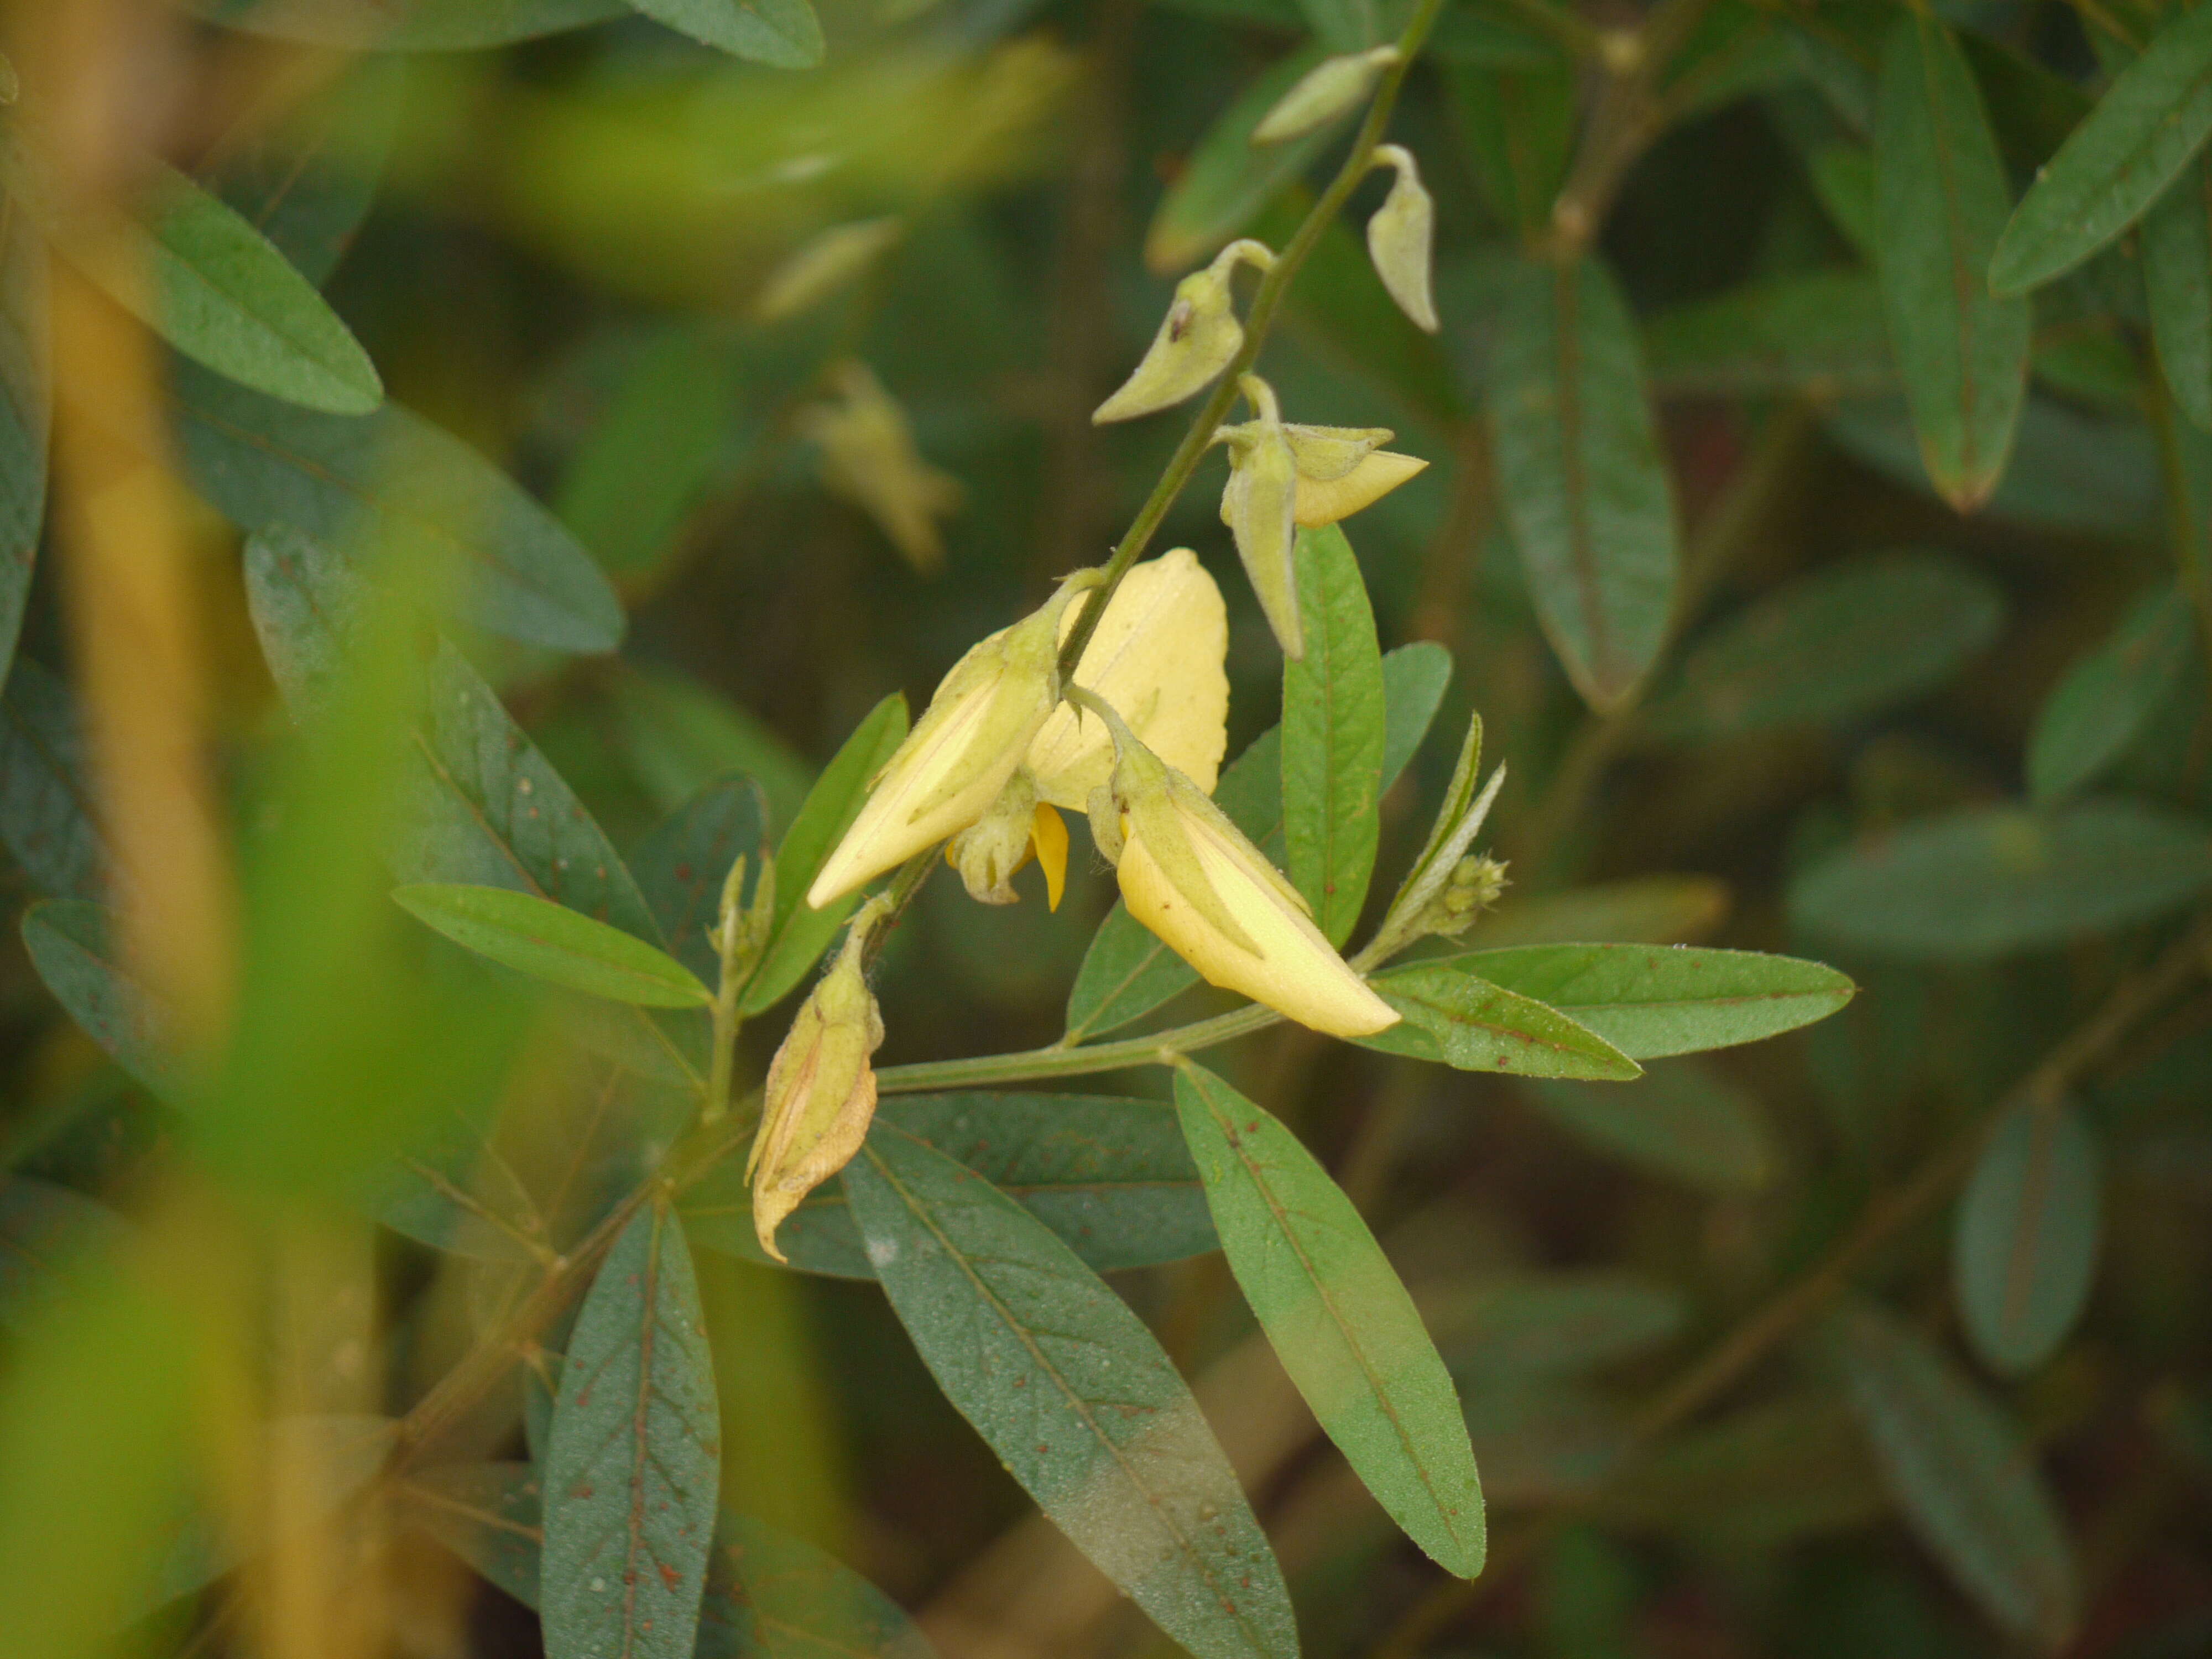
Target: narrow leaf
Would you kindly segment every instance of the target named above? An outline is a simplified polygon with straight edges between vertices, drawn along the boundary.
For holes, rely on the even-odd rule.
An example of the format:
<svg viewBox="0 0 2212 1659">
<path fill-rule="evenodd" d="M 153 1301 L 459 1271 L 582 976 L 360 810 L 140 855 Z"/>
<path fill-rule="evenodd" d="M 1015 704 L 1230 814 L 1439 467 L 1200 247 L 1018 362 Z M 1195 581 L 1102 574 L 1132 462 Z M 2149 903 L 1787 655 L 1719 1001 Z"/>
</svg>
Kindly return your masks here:
<svg viewBox="0 0 2212 1659">
<path fill-rule="evenodd" d="M 397 1489 L 399 1511 L 409 1522 L 428 1534 L 499 1589 L 533 1610 L 539 1607 L 543 1502 L 537 1469 L 527 1462 L 497 1462 L 432 1468 L 410 1475 Z"/>
<path fill-rule="evenodd" d="M 2158 362 L 2176 406 L 2201 429 L 2212 430 L 2212 163 L 2201 157 L 2187 166 L 2144 217 L 2142 236 L 2143 283 Z"/>
<path fill-rule="evenodd" d="M 2188 597 L 2175 585 L 2154 589 L 2133 605 L 2113 634 L 2076 660 L 2039 708 L 2027 745 L 2027 770 L 2032 797 L 2039 804 L 2055 800 L 2093 781 L 2122 756 L 2143 729 L 2188 663 L 2194 647 L 2195 620 Z"/>
<path fill-rule="evenodd" d="M 1875 134 L 1878 274 L 1923 465 L 1938 493 L 1962 512 L 1983 504 L 2004 475 L 2025 399 L 2031 315 L 2025 300 L 1993 298 L 1984 276 L 2010 201 L 2008 183 L 1976 83 L 1949 28 L 1930 15 L 1916 13 L 1895 23 L 1883 52 Z"/>
<path fill-rule="evenodd" d="M 0 838 L 34 885 L 50 896 L 99 899 L 106 896 L 110 854 L 96 817 L 94 792 L 73 701 L 64 684 L 27 657 L 16 659 L 0 702 Z"/>
<path fill-rule="evenodd" d="M 1373 617 L 1359 564 L 1339 526 L 1298 532 L 1296 551 L 1297 580 L 1305 647 L 1303 659 L 1285 659 L 1283 680 L 1282 813 L 1289 873 L 1330 943 L 1341 946 L 1359 918 L 1376 857 L 1379 834 L 1378 806 L 1386 723 L 1385 690 Z"/>
<path fill-rule="evenodd" d="M 2039 175 L 2006 226 L 1988 268 L 1990 289 L 2000 295 L 2021 295 L 2072 269 L 2122 233 L 2149 208 L 2212 134 L 2212 18 L 2185 11 L 2163 27 L 2144 52 L 2122 71 Z"/>
<path fill-rule="evenodd" d="M 0 194 L 0 677 L 7 674 L 15 655 L 46 513 L 52 391 L 47 325 L 48 252 L 17 197 Z"/>
<path fill-rule="evenodd" d="M 1326 1431 L 1392 1518 L 1445 1570 L 1469 1579 L 1480 1571 L 1486 1552 L 1483 1502 L 1466 1423 L 1452 1381 L 1405 1287 L 1352 1203 L 1289 1129 L 1212 1073 L 1187 1064 L 1176 1073 L 1176 1107 L 1231 1269 L 1279 1359 Z"/>
<path fill-rule="evenodd" d="M 1026 1210 L 975 1176 L 918 1143 L 887 1136 L 868 1145 L 843 1174 L 848 1195 L 892 1305 L 950 1401 L 974 1425 L 1017 1480 L 1089 1558 L 1197 1659 L 1295 1659 L 1296 1626 L 1280 1570 L 1228 1463 L 1175 1367 L 1127 1305 Z"/>
<path fill-rule="evenodd" d="M 1825 270 L 1768 278 L 1659 314 L 1644 325 L 1644 348 L 1654 386 L 1662 395 L 1755 395 L 1789 392 L 1822 396 L 1887 391 L 1896 385 L 1899 373 L 1888 342 L 1879 289 L 1870 277 L 1856 270 Z"/>
<path fill-rule="evenodd" d="M 623 15 L 629 9 L 625 0 L 437 0 L 439 3 L 364 7 L 356 0 L 184 0 L 187 9 L 211 22 L 317 45 L 360 50 L 399 52 L 477 50 L 574 28 Z"/>
<path fill-rule="evenodd" d="M 674 1215 L 654 1207 L 639 1213 L 611 1250 L 583 1304 L 566 1356 L 546 1458 L 543 1613 L 549 1659 L 692 1659 L 706 1581 L 720 1478 L 718 1412 L 711 1356 L 683 1226 Z"/>
<path fill-rule="evenodd" d="M 2096 1141 L 2079 1112 L 2062 1102 L 2027 1103 L 2005 1117 L 1984 1148 L 1958 1208 L 1952 1260 L 1962 1324 L 1974 1351 L 1991 1370 L 2009 1376 L 2034 1370 L 2051 1355 L 2079 1317 L 2092 1287 L 2100 1234 L 2101 1163 Z"/>
<path fill-rule="evenodd" d="M 1773 1178 L 1778 1161 L 1771 1132 L 1753 1100 L 1717 1074 L 1691 1060 L 1653 1068 L 1628 1088 L 1549 1079 L 1532 1084 L 1530 1097 L 1545 1115 L 1598 1151 L 1645 1170 L 1711 1191 L 1729 1193 L 1756 1191 Z"/>
<path fill-rule="evenodd" d="M 83 901 L 58 899 L 33 906 L 24 913 L 21 926 L 25 947 L 40 979 L 68 1013 L 124 1070 L 155 1094 L 176 1097 L 184 1081 L 167 1050 L 167 1023 L 148 991 L 126 973 L 112 945 L 109 914 L 98 905 Z"/>
<path fill-rule="evenodd" d="M 814 67 L 823 59 L 824 43 L 819 22 L 807 0 L 632 0 L 639 11 L 696 40 L 739 58 L 779 68 L 802 69 Z"/>
<path fill-rule="evenodd" d="M 1541 625 L 1578 691 L 1601 711 L 1616 705 L 1651 667 L 1662 641 L 1678 574 L 1674 501 L 1645 391 L 1638 343 L 1627 311 L 1609 273 L 1594 258 L 1564 265 L 1530 263 L 1519 270 L 1508 289 L 1489 368 L 1488 409 L 1505 512 Z"/>
<path fill-rule="evenodd" d="M 545 899 L 504 888 L 453 884 L 424 884 L 398 887 L 392 899 L 418 920 L 457 944 L 533 977 L 612 1000 L 650 1006 L 706 1006 L 714 995 L 688 967 L 641 939 Z"/>
<path fill-rule="evenodd" d="M 671 954 L 709 985 L 719 981 L 720 957 L 714 939 L 723 884 L 737 857 L 747 858 L 750 870 L 740 902 L 750 902 L 766 858 L 766 808 L 759 787 L 749 778 L 730 778 L 708 787 L 650 834 L 629 860 L 641 890 L 658 923 Z"/>
<path fill-rule="evenodd" d="M 116 1212 L 68 1188 L 25 1176 L 0 1176 L 0 1325 L 13 1326 L 69 1294 L 88 1264 L 111 1255 L 131 1242 L 131 1228 Z"/>
<path fill-rule="evenodd" d="M 1277 145 L 1255 146 L 1251 133 L 1285 92 L 1327 55 L 1325 47 L 1315 43 L 1273 64 L 1221 113 L 1193 150 L 1188 163 L 1160 201 L 1143 243 L 1145 264 L 1156 275 L 1175 274 L 1197 263 L 1243 232 L 1274 197 L 1294 185 L 1345 125 L 1343 116 L 1297 139 Z"/>
<path fill-rule="evenodd" d="M 1578 1271 L 1515 1273 L 1455 1285 L 1423 1298 L 1423 1310 L 1446 1362 L 1476 1390 L 1532 1382 L 1547 1382 L 1598 1369 L 1650 1352 L 1680 1334 L 1687 1317 L 1681 1294 L 1652 1279 L 1622 1273 Z"/>
<path fill-rule="evenodd" d="M 1400 1024 L 1358 1041 L 1369 1048 L 1444 1063 L 1458 1069 L 1491 1071 L 1530 1076 L 1626 1080 L 1640 1075 L 1640 1066 L 1603 1038 L 1546 1005 L 1450 968 L 1417 965 L 1382 975 L 1371 981 L 1373 988 L 1404 1017 Z"/>
</svg>

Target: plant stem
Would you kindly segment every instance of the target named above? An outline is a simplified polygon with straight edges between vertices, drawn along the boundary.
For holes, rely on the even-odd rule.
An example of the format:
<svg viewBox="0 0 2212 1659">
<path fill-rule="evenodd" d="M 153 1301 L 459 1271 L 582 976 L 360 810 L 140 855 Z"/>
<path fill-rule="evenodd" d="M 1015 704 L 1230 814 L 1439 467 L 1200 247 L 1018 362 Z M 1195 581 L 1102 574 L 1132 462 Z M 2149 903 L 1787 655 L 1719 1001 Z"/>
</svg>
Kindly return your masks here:
<svg viewBox="0 0 2212 1659">
<path fill-rule="evenodd" d="M 1087 597 L 1060 654 L 1062 682 L 1069 682 L 1118 584 L 1145 550 L 1200 462 L 1218 428 L 1239 395 L 1237 381 L 1255 362 L 1287 289 L 1318 240 L 1365 174 L 1388 125 L 1401 89 L 1442 8 L 1442 0 L 1421 0 L 1396 43 L 1401 58 L 1383 72 L 1346 161 L 1261 280 L 1245 319 L 1243 343 L 1224 371 L 1106 565 L 1103 584 Z"/>
<path fill-rule="evenodd" d="M 1171 1056 L 1212 1047 L 1279 1023 L 1283 1017 L 1271 1009 L 1254 1005 L 1205 1020 L 1147 1036 L 1080 1047 L 1049 1046 L 1037 1049 L 969 1059 L 887 1066 L 877 1071 L 878 1088 L 882 1094 L 915 1092 L 1085 1075 L 1166 1061 Z"/>
</svg>

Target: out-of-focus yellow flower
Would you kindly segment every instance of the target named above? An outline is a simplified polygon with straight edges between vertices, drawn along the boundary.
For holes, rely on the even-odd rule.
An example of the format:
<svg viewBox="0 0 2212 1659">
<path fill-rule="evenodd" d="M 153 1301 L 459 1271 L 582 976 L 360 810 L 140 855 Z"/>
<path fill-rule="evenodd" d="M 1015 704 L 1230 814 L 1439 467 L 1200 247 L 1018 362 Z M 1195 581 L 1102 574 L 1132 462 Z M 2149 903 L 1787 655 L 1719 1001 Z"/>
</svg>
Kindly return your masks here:
<svg viewBox="0 0 2212 1659">
<path fill-rule="evenodd" d="M 1227 246 L 1206 269 L 1183 277 L 1152 343 L 1130 378 L 1093 413 L 1092 422 L 1100 424 L 1133 418 L 1179 404 L 1209 384 L 1227 367 L 1244 342 L 1243 328 L 1234 313 L 1231 279 L 1237 264 L 1249 261 L 1264 271 L 1274 262 L 1272 252 L 1258 241 L 1243 238 Z"/>
<path fill-rule="evenodd" d="M 1201 791 L 1142 745 L 1105 704 L 1078 692 L 1114 731 L 1118 757 L 1110 783 L 1093 796 L 1093 837 L 1116 865 L 1119 886 L 1129 912 L 1214 985 L 1241 993 L 1312 1029 L 1342 1036 L 1364 1036 L 1395 1024 L 1401 1018 L 1349 967 L 1315 926 L 1304 899 Z"/>
<path fill-rule="evenodd" d="M 1050 602 L 1030 616 L 977 643 L 945 676 L 923 716 L 886 764 L 870 797 L 809 888 L 806 902 L 817 910 L 907 859 L 979 822 L 999 799 L 1060 696 L 1057 657 L 1060 621 L 1070 599 L 1097 580 L 1095 570 L 1069 576 Z"/>
<path fill-rule="evenodd" d="M 800 246 L 771 272 L 753 301 L 753 316 L 763 322 L 780 321 L 805 311 L 862 273 L 899 240 L 904 230 L 904 222 L 895 215 L 830 226 Z"/>
<path fill-rule="evenodd" d="M 936 521 L 957 509 L 965 493 L 957 480 L 926 462 L 918 452 L 905 413 L 865 364 L 848 359 L 831 371 L 837 397 L 800 411 L 798 427 L 821 451 L 821 473 L 824 485 L 867 513 L 909 564 L 924 574 L 936 574 L 944 563 L 944 548 Z"/>
<path fill-rule="evenodd" d="M 1297 592 L 1294 559 L 1297 469 L 1273 390 L 1256 375 L 1245 374 L 1238 384 L 1255 410 L 1255 419 L 1219 434 L 1229 448 L 1231 471 L 1221 504 L 1221 519 L 1231 527 L 1238 555 L 1262 610 L 1285 656 L 1296 659 L 1303 657 L 1303 628 Z"/>
<path fill-rule="evenodd" d="M 1425 332 L 1437 333 L 1440 325 L 1433 301 L 1431 275 L 1434 204 L 1420 179 L 1413 156 L 1400 145 L 1382 145 L 1373 153 L 1375 164 L 1395 167 L 1397 178 L 1382 206 L 1368 222 L 1367 235 L 1371 260 L 1383 285 L 1406 315 Z"/>
<path fill-rule="evenodd" d="M 864 908 L 849 930 L 837 961 L 803 1003 L 771 1063 L 763 1091 L 763 1114 L 744 1173 L 751 1183 L 756 1233 L 763 1250 L 780 1262 L 787 1260 L 774 1242 L 780 1224 L 814 1188 L 845 1166 L 860 1149 L 875 1111 L 878 1091 L 870 1058 L 885 1035 L 878 1008 L 864 975 L 863 958 L 867 934 L 890 908 L 880 899 Z"/>
<path fill-rule="evenodd" d="M 1182 547 L 1132 568 L 1115 590 L 1074 672 L 1074 682 L 1122 713 L 1131 730 L 1146 745 L 1210 795 L 1225 750 L 1227 621 L 1220 589 L 1191 550 Z M 1112 738 L 1101 720 L 1065 702 L 1050 715 L 1031 744 L 1026 763 L 1041 799 L 1068 811 L 1085 811 L 1092 791 L 1107 783 L 1114 765 Z M 1060 622 L 1063 641 L 1076 623 L 1073 606 Z"/>
</svg>

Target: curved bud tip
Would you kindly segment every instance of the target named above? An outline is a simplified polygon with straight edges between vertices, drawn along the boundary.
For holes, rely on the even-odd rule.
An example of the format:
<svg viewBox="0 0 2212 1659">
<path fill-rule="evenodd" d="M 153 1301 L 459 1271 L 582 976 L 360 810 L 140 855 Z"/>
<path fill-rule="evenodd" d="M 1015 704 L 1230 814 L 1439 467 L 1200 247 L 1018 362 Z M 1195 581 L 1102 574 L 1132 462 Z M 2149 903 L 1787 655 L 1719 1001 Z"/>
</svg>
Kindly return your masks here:
<svg viewBox="0 0 2212 1659">
<path fill-rule="evenodd" d="M 1399 146 L 1388 145 L 1376 150 L 1377 164 L 1395 166 L 1398 176 L 1382 206 L 1368 222 L 1367 237 L 1371 260 L 1382 283 L 1402 312 L 1423 331 L 1435 334 L 1441 327 L 1432 295 L 1431 265 L 1434 210 L 1432 199 L 1423 185 L 1412 155 Z"/>
<path fill-rule="evenodd" d="M 1172 406 L 1195 394 L 1218 377 L 1234 358 L 1245 340 L 1243 326 L 1234 313 L 1231 279 L 1238 264 L 1249 262 L 1263 270 L 1273 265 L 1273 255 L 1262 243 L 1243 238 L 1223 249 L 1206 268 L 1182 278 L 1153 342 L 1129 380 L 1091 414 L 1094 425 L 1133 418 Z"/>
<path fill-rule="evenodd" d="M 1294 513 L 1298 526 L 1314 529 L 1331 524 L 1358 513 L 1427 468 L 1427 460 L 1379 449 L 1365 457 L 1349 472 L 1334 480 L 1314 480 L 1302 471 L 1297 480 Z"/>
<path fill-rule="evenodd" d="M 1285 93 L 1254 130 L 1250 142 L 1261 146 L 1285 143 L 1317 131 L 1364 102 L 1383 70 L 1401 59 L 1396 46 L 1382 46 L 1364 52 L 1329 57 L 1311 69 Z"/>
</svg>

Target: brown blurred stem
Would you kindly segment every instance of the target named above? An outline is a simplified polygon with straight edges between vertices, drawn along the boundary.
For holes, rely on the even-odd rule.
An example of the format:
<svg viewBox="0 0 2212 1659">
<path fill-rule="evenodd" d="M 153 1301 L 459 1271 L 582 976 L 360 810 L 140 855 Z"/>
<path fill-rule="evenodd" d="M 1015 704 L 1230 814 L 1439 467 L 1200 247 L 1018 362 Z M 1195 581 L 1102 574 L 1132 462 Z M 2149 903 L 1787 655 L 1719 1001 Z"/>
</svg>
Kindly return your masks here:
<svg viewBox="0 0 2212 1659">
<path fill-rule="evenodd" d="M 1630 1419 L 1624 1453 L 1609 1473 L 1616 1475 L 1640 1454 L 1715 1402 L 1850 1287 L 1855 1276 L 1875 1255 L 1946 1199 L 1970 1172 L 1991 1133 L 2013 1111 L 2060 1100 L 2194 979 L 2212 973 L 2212 918 L 2202 918 L 2145 969 L 2121 981 L 2096 1011 L 1962 1131 L 1932 1152 L 1903 1182 L 1877 1195 L 1820 1261 L 1734 1327 Z M 1478 1601 L 1540 1541 L 1553 1522 L 1543 1520 L 1524 1529 L 1496 1553 L 1483 1579 L 1442 1582 L 1405 1614 L 1373 1650 L 1370 1659 L 1412 1659 Z"/>
</svg>

